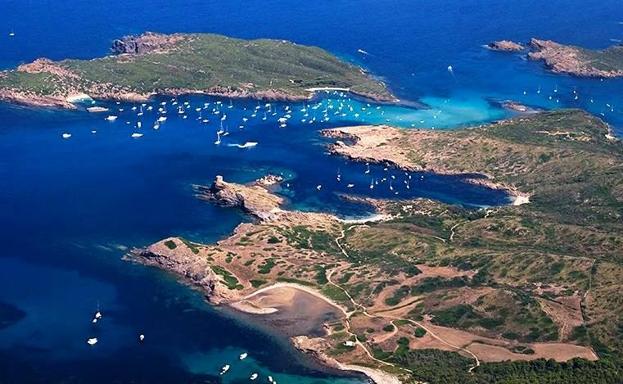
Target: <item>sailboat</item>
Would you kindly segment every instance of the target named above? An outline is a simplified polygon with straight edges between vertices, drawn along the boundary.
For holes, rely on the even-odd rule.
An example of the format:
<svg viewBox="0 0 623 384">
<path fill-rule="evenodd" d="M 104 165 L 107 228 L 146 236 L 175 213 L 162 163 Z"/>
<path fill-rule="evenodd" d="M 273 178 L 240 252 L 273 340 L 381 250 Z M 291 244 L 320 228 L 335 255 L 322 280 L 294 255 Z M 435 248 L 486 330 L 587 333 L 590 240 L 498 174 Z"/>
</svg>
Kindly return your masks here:
<svg viewBox="0 0 623 384">
<path fill-rule="evenodd" d="M 217 140 L 213 143 L 216 145 L 220 145 L 221 143 L 221 135 L 220 131 L 217 131 Z"/>
<path fill-rule="evenodd" d="M 220 376 L 221 375 L 222 375 L 226 373 L 230 368 L 230 366 L 231 365 L 227 364 L 225 365 L 221 368 Z"/>
</svg>

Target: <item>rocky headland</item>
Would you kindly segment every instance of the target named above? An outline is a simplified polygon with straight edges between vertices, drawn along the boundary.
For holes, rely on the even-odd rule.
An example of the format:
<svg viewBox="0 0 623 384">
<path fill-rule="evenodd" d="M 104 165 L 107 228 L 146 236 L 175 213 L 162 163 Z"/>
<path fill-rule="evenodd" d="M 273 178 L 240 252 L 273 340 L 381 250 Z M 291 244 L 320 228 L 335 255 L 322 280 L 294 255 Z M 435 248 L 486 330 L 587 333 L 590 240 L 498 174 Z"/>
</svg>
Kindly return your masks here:
<svg viewBox="0 0 623 384">
<path fill-rule="evenodd" d="M 488 48 L 499 51 L 510 52 L 528 51 L 527 56 L 531 60 L 544 62 L 547 68 L 555 73 L 566 74 L 579 77 L 600 78 L 614 78 L 623 77 L 623 46 L 616 45 L 603 50 L 593 50 L 575 46 L 562 44 L 554 41 L 532 38 L 526 47 L 518 43 L 506 40 L 489 43 Z"/>
</svg>

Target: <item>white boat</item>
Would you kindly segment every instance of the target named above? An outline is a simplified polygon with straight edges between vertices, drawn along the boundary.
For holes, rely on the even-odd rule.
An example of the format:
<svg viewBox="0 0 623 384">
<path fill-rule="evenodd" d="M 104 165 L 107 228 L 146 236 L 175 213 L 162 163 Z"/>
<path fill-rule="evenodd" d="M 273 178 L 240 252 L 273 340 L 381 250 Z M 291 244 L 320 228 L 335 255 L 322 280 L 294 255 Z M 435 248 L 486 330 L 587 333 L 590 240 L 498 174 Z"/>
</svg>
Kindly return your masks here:
<svg viewBox="0 0 623 384">
<path fill-rule="evenodd" d="M 9 37 L 14 37 L 15 35 L 15 34 L 12 30 L 9 34 Z"/>
<path fill-rule="evenodd" d="M 161 127 L 160 126 L 158 122 L 156 122 L 155 124 L 154 122 L 153 129 L 157 130 Z"/>
<path fill-rule="evenodd" d="M 270 383 L 274 383 L 273 377 L 272 376 L 268 376 L 268 380 Z"/>
<path fill-rule="evenodd" d="M 316 186 L 316 188 L 319 192 L 321 190 L 322 186 L 322 184 L 321 186 L 320 184 Z"/>
<path fill-rule="evenodd" d="M 94 316 L 97 319 L 101 319 L 102 317 L 102 315 L 100 311 L 97 311 Z"/>
<path fill-rule="evenodd" d="M 161 116 L 156 120 L 160 123 L 165 122 L 167 119 L 167 117 L 165 116 Z"/>
<path fill-rule="evenodd" d="M 231 365 L 227 364 L 225 365 L 221 368 L 220 376 L 221 375 L 222 375 L 226 373 L 230 368 L 230 366 Z"/>
<path fill-rule="evenodd" d="M 221 141 L 220 132 L 217 132 L 217 139 L 214 143 L 214 144 L 219 145 L 221 144 Z"/>
<path fill-rule="evenodd" d="M 348 185 L 347 183 L 347 188 L 353 188 L 354 186 L 354 184 L 350 183 Z"/>
<path fill-rule="evenodd" d="M 233 147 L 242 148 L 240 149 L 252 148 L 256 146 L 257 146 L 258 143 L 256 142 L 246 142 L 243 144 L 228 144 L 228 146 Z"/>
<path fill-rule="evenodd" d="M 63 139 L 69 139 L 72 135 L 69 133 L 63 133 L 62 136 Z"/>
<path fill-rule="evenodd" d="M 90 338 L 87 340 L 87 344 L 92 346 L 96 344 L 98 341 L 98 339 L 94 337 L 95 338 Z"/>
<path fill-rule="evenodd" d="M 258 375 L 257 373 L 253 373 L 250 377 L 250 381 L 251 379 L 252 381 L 257 379 Z"/>
<path fill-rule="evenodd" d="M 118 117 L 114 115 L 110 115 L 106 117 L 106 120 L 109 121 L 115 121 L 117 118 Z"/>
<path fill-rule="evenodd" d="M 142 122 L 138 121 L 137 124 L 137 128 L 139 128 L 139 130 L 142 126 Z"/>
<path fill-rule="evenodd" d="M 142 342 L 143 342 L 145 338 L 144 334 L 140 334 L 139 337 L 139 341 Z"/>
<path fill-rule="evenodd" d="M 241 354 L 240 354 L 239 358 L 240 360 L 244 360 L 248 355 L 249 354 L 245 352 Z"/>
<path fill-rule="evenodd" d="M 139 138 L 143 136 L 143 134 L 141 133 L 132 133 L 131 137 L 134 138 Z"/>
</svg>

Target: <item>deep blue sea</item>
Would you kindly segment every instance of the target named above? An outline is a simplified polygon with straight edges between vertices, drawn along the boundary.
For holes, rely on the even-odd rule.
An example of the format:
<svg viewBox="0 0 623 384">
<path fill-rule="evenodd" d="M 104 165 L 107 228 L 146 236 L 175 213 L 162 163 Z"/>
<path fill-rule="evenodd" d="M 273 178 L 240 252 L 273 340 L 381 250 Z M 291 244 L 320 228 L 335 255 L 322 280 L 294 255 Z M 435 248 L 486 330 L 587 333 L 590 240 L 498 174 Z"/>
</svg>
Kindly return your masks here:
<svg viewBox="0 0 623 384">
<path fill-rule="evenodd" d="M 584 80 L 548 74 L 539 63 L 528 62 L 518 55 L 490 52 L 481 45 L 503 38 L 525 41 L 534 36 L 600 49 L 623 39 L 623 8 L 620 1 L 458 1 L 272 1 L 137 1 L 18 1 L 0 0 L 0 68 L 10 68 L 36 58 L 88 58 L 105 55 L 113 38 L 144 31 L 173 32 L 211 32 L 246 38 L 281 38 L 322 47 L 381 76 L 402 100 L 425 103 L 429 109 L 374 105 L 339 94 L 323 94 L 310 103 L 266 105 L 262 102 L 223 99 L 195 97 L 157 99 L 145 106 L 126 104 L 106 104 L 118 118 L 114 123 L 103 119 L 109 114 L 39 110 L 0 104 L 0 303 L 21 310 L 23 317 L 0 329 L 0 383 L 163 383 L 246 382 L 252 372 L 273 376 L 280 383 L 358 383 L 360 378 L 340 378 L 319 369 L 270 332 L 245 324 L 206 304 L 200 295 L 164 273 L 120 260 L 126 250 L 177 234 L 199 241 L 213 241 L 225 236 L 245 218 L 234 210 L 215 207 L 193 198 L 192 183 L 209 183 L 217 173 L 232 181 L 247 182 L 268 172 L 284 174 L 288 183 L 282 192 L 295 209 L 330 211 L 349 218 L 370 214 L 369 209 L 343 201 L 337 194 L 346 192 L 377 197 L 425 197 L 476 207 L 508 203 L 503 193 L 467 184 L 459 177 L 403 172 L 356 164 L 326 155 L 318 129 L 364 123 L 447 129 L 509 117 L 495 102 L 510 99 L 543 108 L 577 107 L 587 109 L 612 124 L 617 135 L 623 134 L 623 80 Z M 161 103 L 166 101 L 168 120 L 153 130 Z M 215 146 L 222 116 L 228 134 Z M 232 363 L 231 373 L 219 378 L 218 371 L 224 363 Z M 91 316 L 99 308 L 105 317 L 94 327 Z M 291 114 L 287 127 L 278 127 L 277 118 Z M 255 148 L 241 149 L 234 145 L 257 141 Z M 98 337 L 99 343 L 91 348 L 85 343 L 88 337 Z M 251 357 L 240 363 L 236 357 L 245 350 Z M 140 332 L 146 335 L 145 343 L 136 342 Z"/>
</svg>

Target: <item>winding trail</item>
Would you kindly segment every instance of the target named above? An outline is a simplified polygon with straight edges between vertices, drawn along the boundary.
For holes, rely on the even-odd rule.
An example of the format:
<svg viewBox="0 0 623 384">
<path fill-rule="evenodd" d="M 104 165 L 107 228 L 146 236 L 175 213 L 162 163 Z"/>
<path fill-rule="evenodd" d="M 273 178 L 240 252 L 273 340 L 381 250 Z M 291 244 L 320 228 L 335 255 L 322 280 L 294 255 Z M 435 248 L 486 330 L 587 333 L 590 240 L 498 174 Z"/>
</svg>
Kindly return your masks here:
<svg viewBox="0 0 623 384">
<path fill-rule="evenodd" d="M 467 370 L 471 374 L 475 368 L 479 367 L 481 363 L 477 356 L 466 348 L 451 343 L 439 336 L 428 327 L 419 322 L 411 319 L 394 316 L 386 314 L 376 313 L 369 313 L 365 306 L 355 301 L 348 291 L 338 284 L 332 281 L 332 275 L 337 269 L 337 268 L 330 270 L 327 274 L 327 279 L 329 283 L 342 291 L 349 299 L 355 308 L 359 308 L 364 316 L 371 318 L 384 318 L 391 319 L 391 322 L 397 332 L 397 327 L 394 321 L 405 321 L 422 328 L 434 338 L 445 345 L 457 350 L 463 351 L 471 356 L 474 360 L 474 364 Z M 342 246 L 339 241 L 345 237 L 345 232 L 343 229 L 340 236 L 334 240 L 344 255 L 349 258 L 348 254 Z M 355 334 L 355 337 L 358 344 L 371 356 L 370 352 L 367 349 L 359 340 Z M 350 333 L 350 326 L 349 319 L 352 314 L 356 313 L 356 310 L 350 312 L 346 320 Z M 372 358 L 377 361 L 394 366 L 394 364 L 388 363 L 378 359 Z M 454 233 L 453 229 L 461 223 L 459 223 L 452 227 L 451 241 Z M 355 226 L 352 226 L 347 229 L 353 228 Z M 402 368 L 410 372 L 410 370 Z"/>
<path fill-rule="evenodd" d="M 378 312 L 369 313 L 366 306 L 356 301 L 345 288 L 333 281 L 332 278 L 335 272 L 340 270 L 340 266 L 326 271 L 327 283 L 341 290 L 352 304 L 354 309 L 350 310 L 337 302 L 326 296 L 314 288 L 294 283 L 278 282 L 272 285 L 259 289 L 239 300 L 239 302 L 246 300 L 265 292 L 282 287 L 286 287 L 300 290 L 310 294 L 326 302 L 335 307 L 343 313 L 345 317 L 345 330 L 349 336 L 355 338 L 355 344 L 363 350 L 370 359 L 380 364 L 397 368 L 409 373 L 414 373 L 410 369 L 376 358 L 368 348 L 358 337 L 352 330 L 350 320 L 353 315 L 359 313 L 371 319 L 378 318 L 384 318 L 389 320 L 394 327 L 394 331 L 388 338 L 394 335 L 398 332 L 398 326 L 394 323 L 397 321 L 403 321 L 424 329 L 432 337 L 447 346 L 458 351 L 462 351 L 469 355 L 474 359 L 474 364 L 468 369 L 468 373 L 472 373 L 474 369 L 480 366 L 481 362 L 475 354 L 466 348 L 449 342 L 441 337 L 428 327 L 420 322 L 410 319 L 391 315 L 386 313 Z M 346 231 L 359 225 L 353 225 L 346 229 L 342 229 L 340 235 L 334 239 L 335 243 L 346 258 L 350 259 L 349 255 L 340 242 L 346 235 Z M 456 224 L 453 229 L 458 225 Z"/>
</svg>

